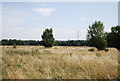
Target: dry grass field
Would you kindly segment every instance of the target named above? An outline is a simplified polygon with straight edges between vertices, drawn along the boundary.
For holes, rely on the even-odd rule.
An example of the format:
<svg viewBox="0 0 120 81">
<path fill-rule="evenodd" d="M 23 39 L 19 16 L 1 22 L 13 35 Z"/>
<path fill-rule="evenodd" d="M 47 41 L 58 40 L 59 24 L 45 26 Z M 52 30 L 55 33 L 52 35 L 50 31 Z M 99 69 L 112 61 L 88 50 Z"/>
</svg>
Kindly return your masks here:
<svg viewBox="0 0 120 81">
<path fill-rule="evenodd" d="M 41 46 L 17 46 L 17 48 L 13 48 L 12 46 L 2 46 L 2 66 L 3 76 L 2 74 L 3 79 L 115 79 L 117 78 L 118 70 L 118 53 L 117 49 L 113 48 L 108 48 L 109 50 L 108 52 L 102 51 L 97 51 L 94 47 L 95 51 L 92 52 L 87 50 L 93 47 L 75 47 L 59 46 L 55 46 L 51 48 L 45 48 Z"/>
</svg>

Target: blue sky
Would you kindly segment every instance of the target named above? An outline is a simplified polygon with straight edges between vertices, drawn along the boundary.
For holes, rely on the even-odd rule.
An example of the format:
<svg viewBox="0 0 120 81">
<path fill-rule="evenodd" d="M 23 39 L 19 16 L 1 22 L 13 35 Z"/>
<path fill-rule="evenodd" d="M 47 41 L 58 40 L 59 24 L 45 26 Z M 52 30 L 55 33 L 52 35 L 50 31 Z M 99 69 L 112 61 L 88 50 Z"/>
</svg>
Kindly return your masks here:
<svg viewBox="0 0 120 81">
<path fill-rule="evenodd" d="M 108 32 L 109 32 L 112 26 L 116 26 L 118 23 L 118 3 L 116 2 L 3 2 L 2 5 L 2 24 L 2 38 L 5 39 L 5 38 L 10 39 L 22 39 L 27 40 L 25 39 L 37 40 L 41 40 L 41 36 L 44 29 L 47 28 L 53 28 L 55 40 L 76 40 L 77 38 L 77 31 L 79 31 L 79 39 L 86 39 L 87 30 L 88 26 L 95 22 L 94 21 L 98 20 L 103 22 L 105 27 L 105 31 Z"/>
</svg>

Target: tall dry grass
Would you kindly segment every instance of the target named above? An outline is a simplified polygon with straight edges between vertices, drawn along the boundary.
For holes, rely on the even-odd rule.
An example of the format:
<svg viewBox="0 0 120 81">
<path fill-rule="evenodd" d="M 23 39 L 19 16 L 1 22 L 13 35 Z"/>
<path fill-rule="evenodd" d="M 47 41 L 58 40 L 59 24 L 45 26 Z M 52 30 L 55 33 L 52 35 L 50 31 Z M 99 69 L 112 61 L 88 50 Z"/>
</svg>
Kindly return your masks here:
<svg viewBox="0 0 120 81">
<path fill-rule="evenodd" d="M 91 48 L 89 47 L 69 47 L 57 46 L 50 48 L 45 48 L 41 46 L 17 46 L 17 48 L 13 48 L 12 46 L 3 46 L 2 49 L 2 64 L 3 78 L 6 79 L 116 79 L 118 74 L 118 51 L 114 48 L 108 48 L 109 50 L 108 52 L 102 51 L 97 51 L 94 47 L 95 51 L 91 52 L 92 51 L 87 51 Z"/>
</svg>

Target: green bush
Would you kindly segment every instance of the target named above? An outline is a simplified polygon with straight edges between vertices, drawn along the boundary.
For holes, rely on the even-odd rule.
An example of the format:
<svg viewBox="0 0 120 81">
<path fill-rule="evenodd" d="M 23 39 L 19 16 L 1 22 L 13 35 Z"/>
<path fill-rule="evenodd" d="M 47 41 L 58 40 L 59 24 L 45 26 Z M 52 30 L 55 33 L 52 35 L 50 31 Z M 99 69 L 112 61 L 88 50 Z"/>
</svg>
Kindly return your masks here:
<svg viewBox="0 0 120 81">
<path fill-rule="evenodd" d="M 14 48 L 16 48 L 16 44 L 14 42 L 13 47 Z"/>
<path fill-rule="evenodd" d="M 107 42 L 104 38 L 98 37 L 93 37 L 95 38 L 91 38 L 89 42 L 90 46 L 94 46 L 95 47 L 99 50 L 105 50 L 107 46 Z"/>
<path fill-rule="evenodd" d="M 107 41 L 105 39 L 101 38 L 96 38 L 95 47 L 99 50 L 105 50 L 107 46 Z"/>
<path fill-rule="evenodd" d="M 92 48 L 87 51 L 94 51 L 96 49 Z"/>
<path fill-rule="evenodd" d="M 110 51 L 108 50 L 110 49 L 105 49 L 106 52 Z"/>
</svg>

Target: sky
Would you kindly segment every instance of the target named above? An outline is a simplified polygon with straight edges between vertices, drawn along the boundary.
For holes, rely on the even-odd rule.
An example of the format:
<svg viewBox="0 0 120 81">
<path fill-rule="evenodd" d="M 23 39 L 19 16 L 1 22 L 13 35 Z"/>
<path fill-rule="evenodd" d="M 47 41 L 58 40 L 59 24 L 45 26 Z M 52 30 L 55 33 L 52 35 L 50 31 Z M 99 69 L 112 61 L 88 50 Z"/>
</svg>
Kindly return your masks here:
<svg viewBox="0 0 120 81">
<path fill-rule="evenodd" d="M 110 32 L 111 27 L 114 26 L 118 25 L 118 3 L 116 2 L 3 2 L 2 5 L 2 39 L 12 39 L 31 40 L 41 40 L 41 36 L 45 28 L 51 28 L 53 29 L 53 33 L 56 40 L 76 40 L 78 39 L 77 34 L 78 34 L 77 31 L 79 31 L 79 39 L 81 40 L 85 40 L 86 38 L 88 26 L 95 22 L 96 21 L 101 21 L 104 23 L 105 31 L 106 32 Z"/>
<path fill-rule="evenodd" d="M 0 0 L 3 2 L 118 2 L 120 0 Z"/>
</svg>

